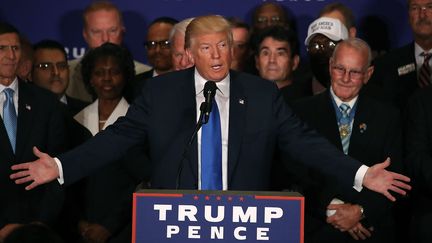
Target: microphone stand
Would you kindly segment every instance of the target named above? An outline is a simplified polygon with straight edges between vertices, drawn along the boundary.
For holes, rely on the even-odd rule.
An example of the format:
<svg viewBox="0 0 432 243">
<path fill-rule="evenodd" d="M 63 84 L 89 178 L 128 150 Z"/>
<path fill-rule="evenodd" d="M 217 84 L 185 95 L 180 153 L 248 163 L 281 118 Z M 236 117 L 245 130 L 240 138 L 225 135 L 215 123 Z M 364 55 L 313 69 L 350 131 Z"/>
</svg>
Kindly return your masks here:
<svg viewBox="0 0 432 243">
<path fill-rule="evenodd" d="M 182 154 L 182 156 L 177 172 L 176 181 L 176 185 L 175 190 L 179 189 L 181 180 L 181 175 L 183 168 L 184 161 L 189 151 L 194 139 L 202 125 L 207 123 L 208 121 L 208 114 L 204 114 L 207 112 L 205 112 L 207 108 L 208 103 L 204 101 L 204 102 L 201 103 L 200 108 L 200 115 L 195 127 L 194 131 L 191 136 L 188 143 L 186 145 Z"/>
</svg>

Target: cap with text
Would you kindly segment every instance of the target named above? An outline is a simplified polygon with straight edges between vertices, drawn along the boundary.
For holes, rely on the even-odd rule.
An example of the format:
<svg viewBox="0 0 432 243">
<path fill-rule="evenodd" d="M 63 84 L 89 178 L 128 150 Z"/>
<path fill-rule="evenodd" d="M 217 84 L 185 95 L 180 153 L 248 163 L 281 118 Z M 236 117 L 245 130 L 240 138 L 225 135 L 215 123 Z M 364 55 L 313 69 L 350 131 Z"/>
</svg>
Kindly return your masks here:
<svg viewBox="0 0 432 243">
<path fill-rule="evenodd" d="M 334 41 L 344 40 L 348 38 L 348 33 L 347 29 L 338 19 L 326 17 L 320 17 L 314 21 L 309 25 L 307 38 L 305 40 L 305 45 L 308 45 L 311 39 L 318 34 L 320 34 L 324 35 L 330 39 Z"/>
</svg>

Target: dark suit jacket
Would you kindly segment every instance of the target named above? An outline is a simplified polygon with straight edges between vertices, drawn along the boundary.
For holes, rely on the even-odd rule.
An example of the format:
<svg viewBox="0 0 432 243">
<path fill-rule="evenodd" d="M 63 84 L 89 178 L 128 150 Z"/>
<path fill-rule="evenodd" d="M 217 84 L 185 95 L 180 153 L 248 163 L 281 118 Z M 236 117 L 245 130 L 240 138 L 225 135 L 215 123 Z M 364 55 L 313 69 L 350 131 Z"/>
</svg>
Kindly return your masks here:
<svg viewBox="0 0 432 243">
<path fill-rule="evenodd" d="M 430 205 L 432 205 L 432 106 L 432 87 L 421 90 L 413 96 L 409 103 L 407 111 L 406 133 L 407 165 L 412 180 L 413 190 L 412 196 L 413 210 L 412 230 L 414 230 L 415 242 L 430 242 L 432 238 L 430 227 L 432 220 L 432 209 Z"/>
<path fill-rule="evenodd" d="M 233 190 L 267 190 L 269 186 L 269 179 L 271 164 L 275 151 L 279 150 L 310 166 L 321 168 L 324 172 L 337 178 L 341 184 L 352 185 L 355 174 L 361 164 L 345 156 L 333 146 L 315 132 L 307 128 L 288 108 L 275 85 L 267 81 L 251 75 L 232 71 L 230 77 L 229 139 L 228 152 L 228 189 Z M 194 76 L 194 67 L 181 71 L 170 73 L 148 80 L 141 96 L 130 106 L 127 115 L 83 145 L 59 157 L 63 164 L 65 183 L 72 183 L 81 177 L 102 166 L 121 157 L 131 145 L 142 141 L 148 146 L 151 163 L 148 172 L 151 177 L 152 188 L 175 188 L 177 175 L 183 152 L 195 128 L 196 116 L 196 98 Z M 189 189 L 197 189 L 198 173 L 197 143 L 195 138 L 182 165 L 183 169 L 180 178 L 180 188 Z M 328 166 L 322 167 L 322 162 Z"/>
<path fill-rule="evenodd" d="M 17 130 L 16 153 L 14 154 L 7 135 L 3 120 L 0 123 L 0 193 L 2 196 L 0 202 L 0 228 L 9 223 L 27 223 L 33 221 L 40 221 L 48 223 L 55 219 L 62 203 L 62 193 L 57 182 L 53 182 L 43 186 L 35 190 L 25 191 L 24 186 L 15 184 L 9 177 L 12 165 L 37 159 L 32 150 L 33 146 L 37 146 L 42 151 L 55 155 L 64 150 L 64 121 L 59 102 L 55 96 L 48 91 L 19 80 L 18 89 L 18 115 Z"/>
<path fill-rule="evenodd" d="M 374 227 L 373 237 L 368 242 L 390 242 L 394 234 L 393 229 L 393 220 L 391 208 L 392 203 L 382 196 L 366 189 L 359 193 L 352 189 L 352 194 L 342 195 L 338 192 L 339 185 L 335 182 L 324 177 L 318 172 L 310 170 L 308 175 L 310 180 L 305 189 L 307 212 L 306 222 L 307 230 L 320 242 L 355 242 L 348 233 L 341 233 L 325 221 L 326 206 L 330 203 L 333 198 L 338 198 L 346 202 L 363 205 L 366 219 L 363 223 Z M 400 116 L 396 109 L 361 94 L 358 99 L 357 104 L 348 154 L 354 158 L 369 166 L 383 161 L 388 157 L 392 158 L 391 170 L 401 171 L 401 152 L 402 148 Z M 293 108 L 300 117 L 342 151 L 342 146 L 337 123 L 336 114 L 330 91 L 327 91 L 318 95 L 301 100 L 293 104 Z"/>
<path fill-rule="evenodd" d="M 366 93 L 371 95 L 375 98 L 388 102 L 403 110 L 407 104 L 407 100 L 413 93 L 413 92 L 419 88 L 417 81 L 417 71 L 414 49 L 414 42 L 392 51 L 374 61 L 375 70 L 365 90 Z"/>
<path fill-rule="evenodd" d="M 66 95 L 67 105 L 67 109 L 72 117 L 75 115 L 87 106 L 90 103 L 71 97 Z"/>
<path fill-rule="evenodd" d="M 130 89 L 132 90 L 127 90 L 130 88 L 128 88 L 125 90 L 126 94 L 125 96 L 127 99 L 132 101 L 140 95 L 143 88 L 144 87 L 147 80 L 153 77 L 153 75 L 154 69 L 151 69 L 151 70 L 144 72 L 135 76 L 135 79 L 130 86 L 131 87 Z M 133 99 L 129 99 L 130 96 Z"/>
</svg>

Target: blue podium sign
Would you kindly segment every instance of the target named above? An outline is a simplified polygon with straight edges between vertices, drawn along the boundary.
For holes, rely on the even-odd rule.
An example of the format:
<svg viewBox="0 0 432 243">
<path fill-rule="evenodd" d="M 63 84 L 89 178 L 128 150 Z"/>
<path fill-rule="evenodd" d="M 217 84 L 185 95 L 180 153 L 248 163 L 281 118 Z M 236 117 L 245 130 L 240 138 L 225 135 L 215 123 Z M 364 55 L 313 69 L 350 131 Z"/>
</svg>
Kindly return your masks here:
<svg viewBox="0 0 432 243">
<path fill-rule="evenodd" d="M 221 242 L 228 243 L 241 241 L 249 243 L 256 242 L 289 243 L 303 243 L 304 211 L 304 199 L 299 193 L 285 192 L 247 192 L 225 191 L 186 191 L 142 190 L 134 194 L 133 227 L 133 243 L 155 243 L 180 242 L 184 243 L 191 242 Z"/>
</svg>

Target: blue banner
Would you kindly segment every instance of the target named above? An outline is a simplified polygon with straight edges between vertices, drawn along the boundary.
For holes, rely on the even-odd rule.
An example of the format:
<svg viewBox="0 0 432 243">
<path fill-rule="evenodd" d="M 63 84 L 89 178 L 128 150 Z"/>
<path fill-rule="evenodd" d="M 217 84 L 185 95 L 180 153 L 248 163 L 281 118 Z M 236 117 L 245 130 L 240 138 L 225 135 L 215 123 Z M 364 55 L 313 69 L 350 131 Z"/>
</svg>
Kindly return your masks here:
<svg viewBox="0 0 432 243">
<path fill-rule="evenodd" d="M 133 239 L 133 243 L 156 242 L 160 243 L 177 242 L 185 243 L 194 241 L 205 242 L 218 242 L 231 243 L 241 241 L 249 243 L 256 242 L 289 243 L 303 243 L 304 198 L 296 193 L 267 193 L 261 192 L 254 194 L 250 193 L 229 191 L 225 192 L 183 191 L 177 193 L 160 193 L 151 190 L 146 192 L 134 194 Z"/>
</svg>

